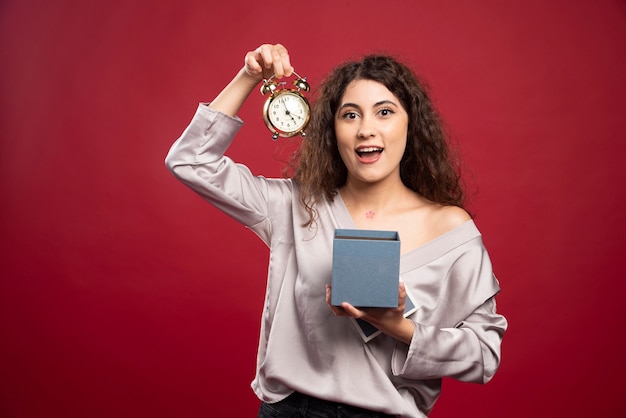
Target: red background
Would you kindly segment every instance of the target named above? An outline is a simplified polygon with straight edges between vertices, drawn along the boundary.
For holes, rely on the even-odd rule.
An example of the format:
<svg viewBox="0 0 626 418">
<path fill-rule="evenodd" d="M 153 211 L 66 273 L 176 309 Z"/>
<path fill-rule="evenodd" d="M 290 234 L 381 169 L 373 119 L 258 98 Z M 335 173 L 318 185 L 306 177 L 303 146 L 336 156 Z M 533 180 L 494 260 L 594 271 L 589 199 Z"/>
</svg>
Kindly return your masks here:
<svg viewBox="0 0 626 418">
<path fill-rule="evenodd" d="M 255 236 L 188 191 L 167 172 L 162 162 L 168 149 L 187 124 L 200 101 L 210 100 L 241 66 L 245 52 L 264 42 L 282 42 L 290 49 L 296 70 L 314 85 L 337 62 L 372 51 L 386 51 L 400 56 L 428 80 L 435 100 L 463 154 L 475 193 L 471 204 L 503 288 L 498 307 L 510 320 L 500 372 L 486 387 L 447 380 L 432 417 L 623 417 L 626 413 L 624 393 L 625 249 L 622 240 L 626 227 L 623 155 L 626 150 L 626 4 L 623 0 L 549 1 L 365 1 L 265 2 L 5 0 L 0 3 L 0 197 L 0 416 L 5 417 L 254 417 L 259 404 L 251 390 L 268 251 Z M 267 177 L 281 174 L 281 143 L 272 142 L 259 114 L 263 98 L 255 93 L 240 114 L 247 123 L 229 154 Z"/>
</svg>

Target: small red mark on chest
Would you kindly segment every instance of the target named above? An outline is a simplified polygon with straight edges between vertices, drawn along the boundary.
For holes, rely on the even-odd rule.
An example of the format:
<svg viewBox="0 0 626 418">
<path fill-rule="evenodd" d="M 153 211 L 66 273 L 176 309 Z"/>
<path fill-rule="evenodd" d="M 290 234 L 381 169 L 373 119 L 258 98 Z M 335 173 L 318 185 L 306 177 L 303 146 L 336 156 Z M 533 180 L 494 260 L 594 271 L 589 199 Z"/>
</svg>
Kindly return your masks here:
<svg viewBox="0 0 626 418">
<path fill-rule="evenodd" d="M 375 212 L 371 210 L 367 210 L 369 211 L 365 212 L 365 216 L 367 219 L 371 219 L 374 218 L 375 214 Z"/>
</svg>

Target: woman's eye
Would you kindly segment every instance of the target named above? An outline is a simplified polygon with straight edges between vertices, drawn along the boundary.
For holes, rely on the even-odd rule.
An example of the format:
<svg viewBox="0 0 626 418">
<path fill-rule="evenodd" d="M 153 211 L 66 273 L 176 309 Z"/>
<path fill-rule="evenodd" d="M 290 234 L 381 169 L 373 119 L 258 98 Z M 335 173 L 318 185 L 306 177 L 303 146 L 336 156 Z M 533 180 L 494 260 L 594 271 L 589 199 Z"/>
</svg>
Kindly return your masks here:
<svg viewBox="0 0 626 418">
<path fill-rule="evenodd" d="M 379 111 L 379 112 L 381 116 L 388 116 L 394 113 L 393 110 L 386 108 L 384 108 Z"/>
<path fill-rule="evenodd" d="M 345 119 L 356 119 L 357 115 L 355 112 L 345 112 L 342 117 Z"/>
</svg>

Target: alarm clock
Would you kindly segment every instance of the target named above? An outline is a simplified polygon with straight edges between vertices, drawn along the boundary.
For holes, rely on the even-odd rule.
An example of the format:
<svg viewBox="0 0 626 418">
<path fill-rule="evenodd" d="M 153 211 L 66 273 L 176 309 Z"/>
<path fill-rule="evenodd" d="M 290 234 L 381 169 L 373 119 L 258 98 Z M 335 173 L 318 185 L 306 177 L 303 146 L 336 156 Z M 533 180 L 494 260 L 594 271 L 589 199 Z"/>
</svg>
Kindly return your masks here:
<svg viewBox="0 0 626 418">
<path fill-rule="evenodd" d="M 302 92 L 309 92 L 310 87 L 305 78 L 301 77 L 295 71 L 293 75 L 298 78 L 293 82 L 294 88 L 286 88 L 286 81 L 278 83 L 274 80 L 274 74 L 268 79 L 264 79 L 261 88 L 261 94 L 265 95 L 269 94 L 264 104 L 262 113 L 265 124 L 272 134 L 272 139 L 277 140 L 279 136 L 286 138 L 295 136 L 299 134 L 303 137 L 306 137 L 305 129 L 309 121 L 311 111 L 309 102 Z"/>
</svg>

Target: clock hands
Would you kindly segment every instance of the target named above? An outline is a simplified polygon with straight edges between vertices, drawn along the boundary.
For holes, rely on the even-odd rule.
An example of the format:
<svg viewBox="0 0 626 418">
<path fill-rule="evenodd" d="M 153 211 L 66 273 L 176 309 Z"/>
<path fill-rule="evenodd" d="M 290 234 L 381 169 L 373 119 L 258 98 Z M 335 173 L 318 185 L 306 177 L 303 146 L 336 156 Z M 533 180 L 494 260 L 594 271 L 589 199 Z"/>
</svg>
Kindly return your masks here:
<svg viewBox="0 0 626 418">
<path fill-rule="evenodd" d="M 294 116 L 301 120 L 303 119 L 303 117 L 295 113 L 289 113 L 289 115 L 293 117 Z"/>
<path fill-rule="evenodd" d="M 301 120 L 304 118 L 300 115 L 290 110 L 288 106 L 287 105 L 287 101 L 285 100 L 284 99 L 283 103 L 286 110 L 286 114 L 293 118 L 294 116 Z"/>
<path fill-rule="evenodd" d="M 290 117 L 294 124 L 297 124 L 296 119 L 295 121 L 294 116 L 299 117 L 297 118 L 302 119 L 300 116 L 290 111 L 288 106 L 287 105 L 286 100 L 282 99 L 284 100 L 281 100 L 283 105 L 285 109 L 285 114 Z"/>
</svg>

